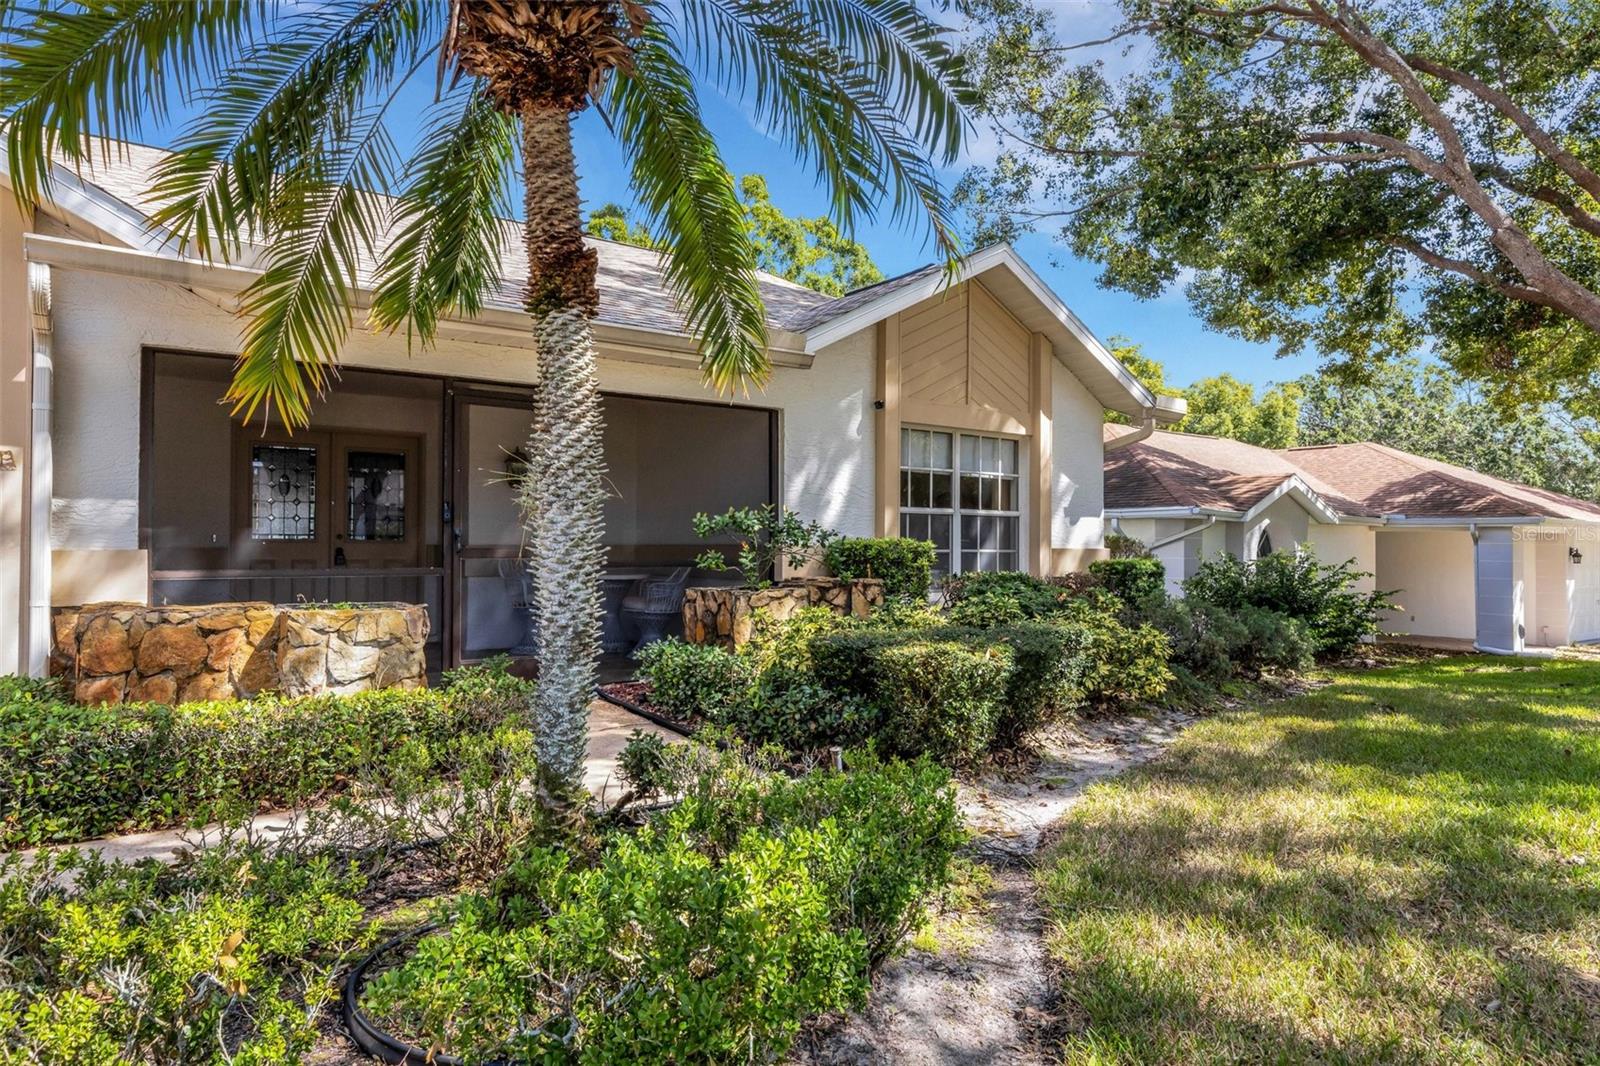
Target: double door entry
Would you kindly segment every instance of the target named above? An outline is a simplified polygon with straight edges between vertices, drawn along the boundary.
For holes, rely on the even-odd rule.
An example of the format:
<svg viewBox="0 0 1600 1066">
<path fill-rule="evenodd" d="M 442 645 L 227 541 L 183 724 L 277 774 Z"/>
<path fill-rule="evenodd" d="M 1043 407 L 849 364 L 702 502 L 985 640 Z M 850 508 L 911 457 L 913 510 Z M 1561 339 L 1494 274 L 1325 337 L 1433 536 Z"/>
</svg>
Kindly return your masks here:
<svg viewBox="0 0 1600 1066">
<path fill-rule="evenodd" d="M 246 569 L 308 569 L 417 567 L 422 561 L 420 438 L 412 435 L 336 430 L 264 435 L 241 430 L 234 443 L 233 551 L 236 565 Z"/>
</svg>

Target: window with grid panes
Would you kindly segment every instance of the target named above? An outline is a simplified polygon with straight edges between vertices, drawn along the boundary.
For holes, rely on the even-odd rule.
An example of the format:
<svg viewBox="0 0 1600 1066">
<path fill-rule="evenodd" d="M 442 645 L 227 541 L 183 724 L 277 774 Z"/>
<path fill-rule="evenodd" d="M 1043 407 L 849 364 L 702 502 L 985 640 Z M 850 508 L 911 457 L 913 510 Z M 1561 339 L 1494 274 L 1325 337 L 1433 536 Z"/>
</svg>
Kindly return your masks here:
<svg viewBox="0 0 1600 1066">
<path fill-rule="evenodd" d="M 1020 570 L 1020 515 L 1019 444 L 1016 440 L 972 434 L 906 428 L 902 430 L 901 535 L 933 542 L 937 574 L 979 570 Z"/>
</svg>

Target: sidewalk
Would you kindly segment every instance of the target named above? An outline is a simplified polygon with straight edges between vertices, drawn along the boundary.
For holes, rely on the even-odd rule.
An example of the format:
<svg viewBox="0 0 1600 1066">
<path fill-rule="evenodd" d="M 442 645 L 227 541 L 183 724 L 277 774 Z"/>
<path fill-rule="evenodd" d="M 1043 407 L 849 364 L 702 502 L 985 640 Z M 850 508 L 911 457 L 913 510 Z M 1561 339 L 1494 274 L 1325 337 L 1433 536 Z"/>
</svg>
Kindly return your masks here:
<svg viewBox="0 0 1600 1066">
<path fill-rule="evenodd" d="M 681 740 L 681 736 L 616 706 L 597 699 L 590 704 L 588 752 L 584 768 L 584 786 L 604 804 L 620 796 L 621 787 L 616 778 L 617 758 L 634 729 L 663 736 L 670 742 Z M 96 839 L 69 845 L 51 845 L 96 851 L 108 860 L 131 862 L 150 857 L 170 864 L 181 851 L 215 840 L 222 833 L 219 826 L 214 825 L 199 829 L 171 828 Z M 271 832 L 292 826 L 301 812 L 296 809 L 263 814 L 250 821 L 254 832 Z"/>
</svg>

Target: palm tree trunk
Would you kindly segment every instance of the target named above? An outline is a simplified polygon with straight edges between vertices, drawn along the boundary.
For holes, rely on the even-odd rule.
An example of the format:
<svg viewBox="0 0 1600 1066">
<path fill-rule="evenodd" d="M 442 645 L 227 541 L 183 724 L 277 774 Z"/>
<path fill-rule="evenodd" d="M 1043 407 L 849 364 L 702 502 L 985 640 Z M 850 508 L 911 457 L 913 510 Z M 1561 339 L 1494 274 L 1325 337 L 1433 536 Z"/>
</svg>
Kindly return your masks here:
<svg viewBox="0 0 1600 1066">
<path fill-rule="evenodd" d="M 522 114 L 527 254 L 529 263 L 528 308 L 533 319 L 537 367 L 533 420 L 528 446 L 530 462 L 521 497 L 540 655 L 539 674 L 531 714 L 539 765 L 538 794 L 546 808 L 570 812 L 577 800 L 587 739 L 587 711 L 595 683 L 601 612 L 600 581 L 604 567 L 602 421 L 591 320 L 597 306 L 594 253 L 583 244 L 576 170 L 567 113 L 529 106 Z"/>
</svg>

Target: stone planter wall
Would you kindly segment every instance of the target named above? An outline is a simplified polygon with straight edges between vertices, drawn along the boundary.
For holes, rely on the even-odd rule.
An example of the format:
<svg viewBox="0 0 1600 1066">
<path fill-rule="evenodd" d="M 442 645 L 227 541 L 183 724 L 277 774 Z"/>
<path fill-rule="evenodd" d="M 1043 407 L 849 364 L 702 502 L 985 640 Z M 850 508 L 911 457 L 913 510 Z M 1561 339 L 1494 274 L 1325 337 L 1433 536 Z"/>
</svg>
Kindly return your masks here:
<svg viewBox="0 0 1600 1066">
<path fill-rule="evenodd" d="M 295 696 L 329 692 L 342 693 L 393 686 L 418 687 L 425 683 L 424 647 L 430 628 L 425 606 L 379 603 L 339 609 L 253 602 L 195 606 L 148 607 L 129 603 L 100 603 L 55 611 L 51 673 L 66 676 L 79 703 L 157 702 L 162 703 L 251 697 L 269 691 Z"/>
<path fill-rule="evenodd" d="M 760 610 L 776 620 L 785 620 L 804 607 L 825 606 L 837 613 L 865 617 L 873 607 L 884 603 L 883 583 L 877 579 L 844 580 L 820 578 L 788 581 L 763 589 L 716 587 L 693 587 L 685 589 L 683 612 L 684 639 L 693 643 L 737 647 L 747 642 L 751 637 L 755 612 Z"/>
</svg>

